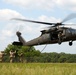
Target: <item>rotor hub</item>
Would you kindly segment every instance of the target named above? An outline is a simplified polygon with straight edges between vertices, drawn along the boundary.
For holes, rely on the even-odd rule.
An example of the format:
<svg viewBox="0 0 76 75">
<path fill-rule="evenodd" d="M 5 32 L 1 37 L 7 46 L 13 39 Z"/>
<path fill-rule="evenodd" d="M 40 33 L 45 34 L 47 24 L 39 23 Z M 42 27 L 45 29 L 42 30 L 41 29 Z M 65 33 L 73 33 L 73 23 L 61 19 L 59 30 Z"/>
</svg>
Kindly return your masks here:
<svg viewBox="0 0 76 75">
<path fill-rule="evenodd" d="M 55 26 L 64 25 L 61 23 L 56 23 Z"/>
</svg>

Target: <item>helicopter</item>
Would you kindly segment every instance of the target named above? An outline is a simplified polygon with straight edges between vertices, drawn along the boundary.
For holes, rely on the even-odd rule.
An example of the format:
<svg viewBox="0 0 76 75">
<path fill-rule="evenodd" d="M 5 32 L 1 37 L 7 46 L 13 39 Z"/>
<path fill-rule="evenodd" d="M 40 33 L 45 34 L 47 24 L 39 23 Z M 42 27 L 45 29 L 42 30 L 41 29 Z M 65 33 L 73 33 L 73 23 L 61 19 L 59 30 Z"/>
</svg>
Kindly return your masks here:
<svg viewBox="0 0 76 75">
<path fill-rule="evenodd" d="M 18 41 L 15 41 L 11 44 L 15 45 L 28 46 L 34 46 L 48 44 L 54 44 L 59 43 L 57 44 L 61 45 L 61 43 L 65 42 L 69 42 L 69 46 L 72 46 L 74 40 L 75 42 L 76 38 L 76 29 L 74 29 L 70 27 L 64 27 L 64 25 L 67 25 L 63 23 L 65 22 L 76 17 L 75 15 L 76 15 L 76 14 L 75 14 L 71 14 L 67 16 L 62 22 L 54 23 L 44 22 L 31 20 L 16 18 L 12 18 L 12 20 L 16 20 L 28 22 L 42 24 L 47 25 L 51 25 L 48 30 L 46 29 L 45 29 L 41 31 L 41 35 L 38 37 L 34 39 L 27 42 L 26 41 L 23 37 L 22 38 L 21 32 L 17 31 L 16 34 L 18 38 Z"/>
</svg>

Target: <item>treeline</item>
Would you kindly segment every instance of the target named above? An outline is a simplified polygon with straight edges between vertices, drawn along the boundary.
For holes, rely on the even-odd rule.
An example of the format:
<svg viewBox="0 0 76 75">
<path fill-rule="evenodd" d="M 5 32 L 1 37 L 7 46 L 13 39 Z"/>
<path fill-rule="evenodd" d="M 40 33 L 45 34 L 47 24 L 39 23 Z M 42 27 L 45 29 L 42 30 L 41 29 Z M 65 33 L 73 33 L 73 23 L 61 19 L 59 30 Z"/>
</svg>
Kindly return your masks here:
<svg viewBox="0 0 76 75">
<path fill-rule="evenodd" d="M 29 48 L 31 47 L 19 46 L 8 45 L 6 49 L 5 48 L 4 53 L 5 53 L 7 54 L 3 57 L 3 61 L 5 62 L 9 62 L 10 60 L 10 54 L 9 53 L 12 49 L 15 53 L 16 50 L 14 61 L 14 62 L 27 62 L 28 63 L 29 62 L 42 63 L 76 63 L 76 54 L 72 54 L 58 53 L 54 53 L 56 52 L 50 53 L 42 53 L 38 50 L 37 50 L 33 47 Z M 18 55 L 22 54 L 21 57 L 20 56 Z M 21 61 L 20 61 L 20 57 L 21 59 Z"/>
<path fill-rule="evenodd" d="M 41 53 L 40 60 L 40 62 L 48 62 L 51 63 L 49 62 L 54 63 L 76 63 L 76 54 L 68 54 L 62 53 L 58 53 L 52 52 L 54 53 Z"/>
</svg>

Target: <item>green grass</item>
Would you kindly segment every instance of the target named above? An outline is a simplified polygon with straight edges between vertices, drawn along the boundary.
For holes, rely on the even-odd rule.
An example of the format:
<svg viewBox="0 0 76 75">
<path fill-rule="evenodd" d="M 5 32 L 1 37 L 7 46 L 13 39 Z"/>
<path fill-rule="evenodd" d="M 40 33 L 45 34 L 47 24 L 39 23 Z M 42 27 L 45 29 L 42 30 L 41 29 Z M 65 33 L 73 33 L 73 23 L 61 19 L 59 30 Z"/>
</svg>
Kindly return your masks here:
<svg viewBox="0 0 76 75">
<path fill-rule="evenodd" d="M 76 63 L 0 63 L 0 75 L 76 75 Z"/>
</svg>

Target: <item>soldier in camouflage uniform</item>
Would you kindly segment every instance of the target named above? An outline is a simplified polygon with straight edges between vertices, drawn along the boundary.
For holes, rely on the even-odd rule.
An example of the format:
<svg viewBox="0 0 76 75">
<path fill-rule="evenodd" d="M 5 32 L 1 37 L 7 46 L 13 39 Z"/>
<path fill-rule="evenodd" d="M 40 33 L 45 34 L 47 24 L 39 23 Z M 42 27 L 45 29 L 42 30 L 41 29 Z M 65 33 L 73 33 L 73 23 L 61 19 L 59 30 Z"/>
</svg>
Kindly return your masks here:
<svg viewBox="0 0 76 75">
<path fill-rule="evenodd" d="M 10 62 L 11 64 L 14 60 L 16 51 L 11 50 L 10 53 Z"/>
<path fill-rule="evenodd" d="M 3 60 L 4 52 L 2 51 L 0 51 L 0 62 L 4 61 Z"/>
<path fill-rule="evenodd" d="M 20 63 L 21 62 L 23 62 L 23 53 L 22 52 L 18 54 L 19 56 Z"/>
</svg>

